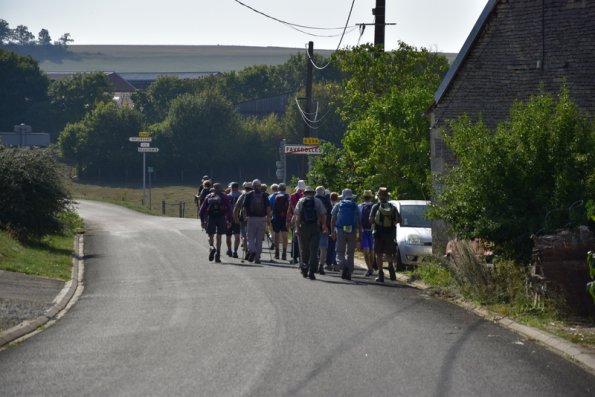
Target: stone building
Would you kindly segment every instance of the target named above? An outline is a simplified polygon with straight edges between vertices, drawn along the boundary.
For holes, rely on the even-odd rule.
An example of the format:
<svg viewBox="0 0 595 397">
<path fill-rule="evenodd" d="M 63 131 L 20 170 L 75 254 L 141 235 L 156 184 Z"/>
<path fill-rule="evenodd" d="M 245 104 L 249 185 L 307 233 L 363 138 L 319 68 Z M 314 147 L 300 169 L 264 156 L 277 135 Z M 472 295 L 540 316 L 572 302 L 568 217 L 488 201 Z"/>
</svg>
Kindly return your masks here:
<svg viewBox="0 0 595 397">
<path fill-rule="evenodd" d="M 513 101 L 526 99 L 530 96 L 538 93 L 541 84 L 547 92 L 558 93 L 564 80 L 575 103 L 584 111 L 595 116 L 595 0 L 489 0 L 470 34 L 435 95 L 435 101 L 431 110 L 431 165 L 433 175 L 444 173 L 455 160 L 442 139 L 446 122 L 465 114 L 476 120 L 480 115 L 488 128 L 495 128 L 498 123 L 508 118 Z M 436 221 L 433 228 L 434 253 L 443 253 L 447 238 L 444 226 Z M 435 190 L 439 190 L 440 186 L 434 185 Z"/>
</svg>

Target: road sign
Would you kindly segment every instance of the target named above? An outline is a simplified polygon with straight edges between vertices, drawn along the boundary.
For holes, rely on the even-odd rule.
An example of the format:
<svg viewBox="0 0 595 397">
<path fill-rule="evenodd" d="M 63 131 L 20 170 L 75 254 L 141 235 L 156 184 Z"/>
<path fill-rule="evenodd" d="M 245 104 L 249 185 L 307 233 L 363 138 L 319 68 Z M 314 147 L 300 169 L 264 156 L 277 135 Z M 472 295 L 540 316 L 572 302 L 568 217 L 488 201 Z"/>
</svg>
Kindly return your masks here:
<svg viewBox="0 0 595 397">
<path fill-rule="evenodd" d="M 140 147 L 146 148 L 150 147 L 150 142 L 140 142 Z"/>
<path fill-rule="evenodd" d="M 150 135 L 150 133 L 148 132 L 142 131 L 138 133 L 138 136 L 141 137 L 149 137 Z"/>
<path fill-rule="evenodd" d="M 303 139 L 303 144 L 308 145 L 318 145 L 320 144 L 320 140 L 319 138 L 311 137 L 306 137 L 304 138 Z"/>
<path fill-rule="evenodd" d="M 129 141 L 132 142 L 151 142 L 152 140 L 152 138 L 150 137 L 129 137 Z"/>
<path fill-rule="evenodd" d="M 295 144 L 286 144 L 284 152 L 285 154 L 306 155 L 319 155 L 323 153 L 323 149 L 319 146 L 315 146 Z"/>
<path fill-rule="evenodd" d="M 159 150 L 158 148 L 154 147 L 138 147 L 138 152 L 158 152 Z"/>
</svg>

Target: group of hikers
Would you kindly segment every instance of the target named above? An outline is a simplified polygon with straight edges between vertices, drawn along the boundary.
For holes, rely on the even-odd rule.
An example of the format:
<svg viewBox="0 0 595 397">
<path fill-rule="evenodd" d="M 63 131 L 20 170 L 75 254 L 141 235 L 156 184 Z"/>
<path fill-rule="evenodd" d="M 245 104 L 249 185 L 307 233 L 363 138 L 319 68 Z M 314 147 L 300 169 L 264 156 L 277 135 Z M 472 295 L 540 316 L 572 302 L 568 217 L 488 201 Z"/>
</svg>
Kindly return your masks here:
<svg viewBox="0 0 595 397">
<path fill-rule="evenodd" d="M 242 246 L 244 251 L 240 259 L 260 264 L 264 240 L 268 240 L 275 259 L 288 260 L 298 265 L 304 278 L 316 279 L 315 273 L 324 275 L 326 271 L 340 271 L 343 279 L 350 280 L 354 269 L 354 258 L 357 242 L 363 254 L 367 268 L 366 277 L 372 276 L 377 268 L 377 282 L 384 282 L 383 260 L 387 260 L 390 279 L 395 281 L 396 226 L 400 221 L 400 215 L 396 207 L 389 202 L 389 190 L 381 186 L 375 194 L 370 190 L 364 190 L 362 197 L 364 201 L 358 204 L 351 189 L 345 188 L 340 194 L 328 191 L 322 186 L 315 187 L 306 186 L 305 181 L 299 180 L 292 194 L 285 183 L 274 184 L 269 187 L 257 179 L 242 183 L 232 182 L 226 187 L 219 183 L 215 183 L 205 174 L 195 199 L 201 223 L 209 238 L 209 261 L 221 262 L 222 235 L 226 236 L 227 256 L 239 259 L 238 250 Z M 289 242 L 288 231 L 292 231 L 291 246 Z"/>
</svg>

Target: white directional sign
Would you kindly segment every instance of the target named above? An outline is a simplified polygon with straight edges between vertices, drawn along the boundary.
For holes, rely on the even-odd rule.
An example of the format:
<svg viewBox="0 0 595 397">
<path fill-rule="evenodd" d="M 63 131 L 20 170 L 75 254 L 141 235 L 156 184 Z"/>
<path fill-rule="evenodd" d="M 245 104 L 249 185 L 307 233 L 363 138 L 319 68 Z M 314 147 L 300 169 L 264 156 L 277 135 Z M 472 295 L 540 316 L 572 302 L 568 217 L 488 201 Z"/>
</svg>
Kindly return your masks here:
<svg viewBox="0 0 595 397">
<path fill-rule="evenodd" d="M 145 148 L 150 147 L 150 142 L 140 142 L 139 146 Z"/>
<path fill-rule="evenodd" d="M 138 147 L 138 152 L 158 152 L 159 150 L 158 148 L 154 147 Z"/>
<path fill-rule="evenodd" d="M 319 155 L 323 153 L 322 147 L 318 146 L 307 145 L 297 144 L 286 144 L 284 147 L 284 154 L 296 154 L 309 155 Z"/>
<path fill-rule="evenodd" d="M 152 138 L 150 137 L 142 137 L 132 136 L 134 137 L 129 137 L 129 141 L 132 142 L 151 142 L 152 140 Z"/>
</svg>

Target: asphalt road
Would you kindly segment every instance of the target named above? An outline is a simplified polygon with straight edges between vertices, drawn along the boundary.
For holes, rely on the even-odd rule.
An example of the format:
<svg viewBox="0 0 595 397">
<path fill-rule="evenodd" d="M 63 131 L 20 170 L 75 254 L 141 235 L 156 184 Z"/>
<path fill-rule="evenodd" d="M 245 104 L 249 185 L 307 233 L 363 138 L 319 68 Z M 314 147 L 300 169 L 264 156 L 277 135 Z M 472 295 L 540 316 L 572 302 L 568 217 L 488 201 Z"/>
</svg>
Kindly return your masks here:
<svg viewBox="0 0 595 397">
<path fill-rule="evenodd" d="M 261 266 L 223 257 L 224 264 L 209 263 L 207 241 L 196 220 L 152 217 L 107 204 L 80 202 L 80 213 L 86 220 L 88 231 L 85 237 L 85 289 L 77 304 L 55 325 L 18 346 L 0 352 L 0 396 L 167 396 L 171 395 L 214 396 L 524 396 L 592 396 L 595 392 L 595 377 L 542 348 L 444 301 L 436 300 L 402 284 L 377 285 L 360 271 L 351 283 L 342 280 L 335 272 L 312 281 L 303 278 L 294 267 L 266 260 Z"/>
</svg>

